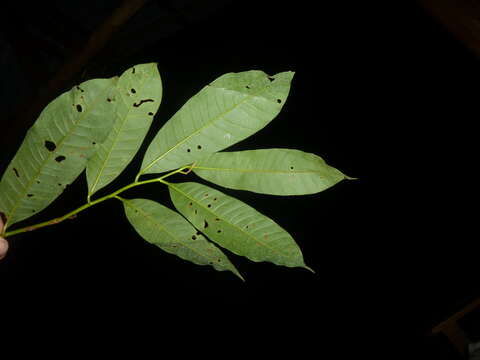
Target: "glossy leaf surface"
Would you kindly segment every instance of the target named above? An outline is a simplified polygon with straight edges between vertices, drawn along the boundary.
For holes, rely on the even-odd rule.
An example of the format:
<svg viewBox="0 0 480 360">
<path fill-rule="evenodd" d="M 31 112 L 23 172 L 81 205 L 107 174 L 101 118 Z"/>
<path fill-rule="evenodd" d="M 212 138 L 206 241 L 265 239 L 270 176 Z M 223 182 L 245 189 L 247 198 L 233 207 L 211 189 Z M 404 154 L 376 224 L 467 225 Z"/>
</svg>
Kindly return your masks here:
<svg viewBox="0 0 480 360">
<path fill-rule="evenodd" d="M 34 124 L 29 130 L 20 148 L 9 165 L 0 182 L 0 211 L 6 214 L 8 226 L 36 214 L 46 207 L 62 193 L 66 186 L 73 182 L 86 166 L 87 160 L 95 151 L 98 144 L 104 141 L 112 127 L 116 105 L 106 100 L 114 95 L 117 78 L 111 79 L 96 79 L 87 81 L 63 94 L 48 104 Z"/>
<path fill-rule="evenodd" d="M 292 237 L 288 233 L 272 220 L 241 201 L 225 194 L 217 190 L 201 184 L 192 182 L 169 184 L 170 196 L 177 210 L 189 220 L 194 226 L 205 234 L 214 242 L 238 255 L 244 256 L 253 261 L 268 261 L 280 265 L 291 267 L 303 267 L 309 269 L 304 263 L 302 253 Z"/>
<path fill-rule="evenodd" d="M 125 71 L 119 79 L 117 86 L 117 94 L 109 100 L 118 104 L 113 128 L 106 140 L 99 146 L 97 151 L 89 160 L 86 173 L 90 195 L 107 185 L 119 175 L 131 161 L 137 152 L 145 136 L 160 105 L 162 94 L 162 85 L 156 63 L 137 65 Z"/>
<path fill-rule="evenodd" d="M 128 219 L 138 233 L 147 241 L 161 248 L 162 250 L 199 265 L 210 265 L 217 270 L 221 271 L 228 270 L 243 279 L 228 258 L 213 244 L 207 241 L 203 235 L 198 233 L 196 229 L 179 214 L 156 202 L 146 199 L 133 199 L 131 200 L 123 200 L 125 211 Z"/>
<path fill-rule="evenodd" d="M 203 179 L 228 188 L 251 191 L 259 193 L 278 195 L 299 195 L 316 193 L 324 190 L 334 185 L 347 177 L 338 170 L 326 164 L 322 158 L 314 154 L 291 149 L 263 149 L 257 150 L 230 152 L 223 152 L 212 154 L 195 163 L 194 172 Z"/>
<path fill-rule="evenodd" d="M 279 113 L 287 98 L 294 72 L 283 72 L 273 76 L 269 76 L 263 72 L 255 70 L 237 73 L 229 73 L 220 77 L 205 87 L 188 101 L 160 130 L 149 146 L 143 160 L 141 174 L 166 172 L 192 163 L 211 153 L 224 149 L 252 135 L 267 125 Z"/>
</svg>

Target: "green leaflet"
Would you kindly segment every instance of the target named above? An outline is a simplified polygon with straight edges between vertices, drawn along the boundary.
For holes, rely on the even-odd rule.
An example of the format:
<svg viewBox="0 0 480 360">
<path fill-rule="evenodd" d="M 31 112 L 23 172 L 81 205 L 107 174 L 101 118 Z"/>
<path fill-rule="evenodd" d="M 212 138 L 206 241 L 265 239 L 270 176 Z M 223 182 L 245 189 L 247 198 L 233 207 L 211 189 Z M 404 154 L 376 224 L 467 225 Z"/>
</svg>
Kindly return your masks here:
<svg viewBox="0 0 480 360">
<path fill-rule="evenodd" d="M 109 99 L 113 102 L 118 102 L 115 121 L 112 130 L 106 140 L 99 146 L 97 151 L 88 161 L 86 171 L 89 191 L 89 195 L 91 195 L 114 180 L 127 166 L 137 152 L 145 136 L 160 105 L 162 94 L 162 85 L 156 63 L 137 65 L 125 71 L 118 80 L 116 96 Z"/>
<path fill-rule="evenodd" d="M 199 234 L 194 227 L 185 220 L 181 215 L 154 201 L 145 199 L 138 199 L 126 200 L 122 199 L 127 217 L 130 222 L 138 233 L 147 241 L 158 246 L 163 250 L 199 265 L 211 265 L 217 270 L 221 271 L 228 270 L 232 272 L 243 280 L 243 278 L 225 255 L 213 244 L 207 241 L 203 235 Z"/>
<path fill-rule="evenodd" d="M 95 152 L 96 145 L 104 141 L 113 124 L 113 116 L 108 116 L 115 112 L 115 104 L 107 101 L 113 94 L 118 78 L 89 80 L 61 95 L 46 106 L 35 123 L 29 130 L 20 148 L 9 165 L 0 182 L 0 209 L 7 217 L 7 224 L 10 225 L 27 218 L 44 209 L 63 192 L 66 186 L 73 182 L 78 175 L 84 170 L 88 158 Z"/>
<path fill-rule="evenodd" d="M 144 157 L 140 174 L 159 173 L 175 169 L 194 162 L 209 154 L 226 148 L 252 135 L 267 125 L 279 113 L 287 98 L 294 72 L 283 72 L 273 76 L 269 76 L 263 72 L 255 70 L 237 73 L 229 73 L 220 77 L 205 87 L 188 101 L 160 130 L 149 146 Z"/>
<path fill-rule="evenodd" d="M 326 164 L 322 158 L 314 154 L 291 149 L 263 149 L 257 150 L 230 152 L 224 152 L 212 154 L 195 163 L 193 171 L 203 179 L 228 188 L 251 191 L 259 193 L 278 195 L 299 195 L 316 193 L 324 190 L 344 179 L 351 179 L 336 169 Z"/>
<path fill-rule="evenodd" d="M 276 223 L 246 204 L 219 191 L 201 184 L 190 182 L 182 183 L 168 184 L 171 198 L 178 211 L 182 214 L 198 229 L 208 236 L 211 240 L 238 255 L 244 256 L 254 261 L 268 261 L 276 264 L 291 267 L 303 267 L 309 269 L 304 263 L 302 253 L 292 237 Z"/>
</svg>

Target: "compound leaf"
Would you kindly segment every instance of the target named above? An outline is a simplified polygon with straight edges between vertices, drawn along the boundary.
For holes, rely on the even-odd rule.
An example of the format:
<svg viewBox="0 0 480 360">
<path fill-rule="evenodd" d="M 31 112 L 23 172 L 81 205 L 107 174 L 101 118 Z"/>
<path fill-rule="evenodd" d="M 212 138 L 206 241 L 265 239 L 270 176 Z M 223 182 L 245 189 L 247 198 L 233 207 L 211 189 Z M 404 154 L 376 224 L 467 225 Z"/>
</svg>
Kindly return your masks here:
<svg viewBox="0 0 480 360">
<path fill-rule="evenodd" d="M 243 280 L 243 278 L 225 255 L 213 244 L 207 241 L 203 235 L 201 234 L 179 214 L 156 202 L 146 199 L 123 200 L 125 211 L 128 219 L 138 233 L 147 241 L 159 247 L 166 252 L 177 255 L 181 258 L 199 265 L 210 265 L 217 270 L 221 271 L 228 270 L 232 272 Z"/>
<path fill-rule="evenodd" d="M 291 149 L 263 149 L 259 150 L 214 153 L 195 163 L 193 170 L 200 177 L 216 184 L 229 188 L 273 195 L 299 195 L 316 193 L 324 190 L 344 179 L 351 179 L 336 169 L 326 164 L 322 158 L 314 154 Z"/>
<path fill-rule="evenodd" d="M 287 98 L 294 72 L 283 72 L 273 76 L 269 76 L 261 71 L 254 70 L 237 73 L 228 73 L 220 77 L 205 87 L 188 101 L 160 130 L 149 146 L 144 157 L 140 174 L 157 173 L 173 170 L 196 161 L 209 154 L 226 148 L 248 137 L 266 126 L 279 113 Z"/>
<path fill-rule="evenodd" d="M 216 243 L 238 255 L 244 256 L 253 261 L 268 261 L 280 265 L 291 267 L 303 267 L 311 270 L 305 265 L 301 251 L 291 236 L 277 224 L 269 218 L 237 199 L 226 195 L 219 191 L 201 184 L 191 182 L 169 184 L 170 196 L 177 210 L 183 215 L 198 229 Z"/>
<path fill-rule="evenodd" d="M 78 175 L 85 169 L 87 160 L 95 151 L 98 144 L 104 141 L 113 124 L 113 116 L 108 115 L 115 113 L 115 104 L 106 100 L 114 95 L 117 77 L 109 79 L 96 79 L 87 81 L 61 95 L 48 104 L 34 124 L 29 130 L 21 146 L 9 165 L 0 182 L 0 211 L 6 215 L 8 226 L 36 214 L 46 207 L 62 193 L 66 186 L 73 182 Z"/>
<path fill-rule="evenodd" d="M 86 170 L 89 193 L 91 195 L 114 180 L 125 168 L 131 161 L 138 150 L 152 122 L 153 118 L 159 107 L 162 95 L 162 84 L 156 63 L 137 65 L 127 70 L 120 76 L 117 86 L 117 96 L 110 98 L 111 102 L 118 102 L 114 125 L 108 137 L 98 148 L 97 152 L 89 159 Z"/>
</svg>

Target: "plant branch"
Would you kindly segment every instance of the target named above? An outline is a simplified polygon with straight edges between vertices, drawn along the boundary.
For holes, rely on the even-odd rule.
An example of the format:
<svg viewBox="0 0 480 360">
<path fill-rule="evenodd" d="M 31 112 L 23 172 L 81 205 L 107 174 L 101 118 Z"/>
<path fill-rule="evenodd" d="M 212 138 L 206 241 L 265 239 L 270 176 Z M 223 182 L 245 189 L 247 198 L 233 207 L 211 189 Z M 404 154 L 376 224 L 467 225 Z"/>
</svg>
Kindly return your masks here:
<svg viewBox="0 0 480 360">
<path fill-rule="evenodd" d="M 142 181 L 136 181 L 117 190 L 109 194 L 95 200 L 91 201 L 90 198 L 87 203 L 68 213 L 62 216 L 43 222 L 37 224 L 6 232 L 1 236 L 8 237 L 21 233 L 35 230 L 44 227 L 57 224 L 65 220 L 75 218 L 77 214 L 97 204 L 109 199 L 113 198 L 122 199 L 117 195 L 131 188 L 149 183 L 160 182 L 166 185 L 166 181 L 162 180 L 177 173 L 188 174 L 190 171 L 193 165 L 189 165 L 166 174 L 158 178 Z"/>
</svg>

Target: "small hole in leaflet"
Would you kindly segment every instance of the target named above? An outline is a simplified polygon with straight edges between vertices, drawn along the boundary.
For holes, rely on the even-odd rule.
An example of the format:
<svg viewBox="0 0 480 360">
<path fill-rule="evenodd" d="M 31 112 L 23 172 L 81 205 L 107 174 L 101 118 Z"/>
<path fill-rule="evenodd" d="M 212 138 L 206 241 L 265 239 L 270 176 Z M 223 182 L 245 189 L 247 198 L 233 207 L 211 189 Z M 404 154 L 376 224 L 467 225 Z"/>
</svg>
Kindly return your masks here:
<svg viewBox="0 0 480 360">
<path fill-rule="evenodd" d="M 268 80 L 270 80 L 272 83 L 275 79 L 275 78 L 270 76 L 269 75 Z"/>
<path fill-rule="evenodd" d="M 210 207 L 213 205 L 209 204 L 207 206 L 208 208 L 212 208 Z"/>
<path fill-rule="evenodd" d="M 248 85 L 245 86 L 247 87 L 245 88 L 250 89 L 250 86 Z"/>
<path fill-rule="evenodd" d="M 154 102 L 154 100 L 152 99 L 145 99 L 143 100 L 139 101 L 141 102 L 135 103 L 133 105 L 134 107 L 138 107 L 142 105 L 143 103 L 150 102 Z"/>
<path fill-rule="evenodd" d="M 135 74 L 135 68 L 133 66 L 132 73 L 133 74 Z"/>
<path fill-rule="evenodd" d="M 191 239 L 194 240 L 198 239 L 197 238 L 196 235 L 192 235 Z"/>
<path fill-rule="evenodd" d="M 187 152 L 191 152 L 191 149 L 187 149 Z"/>
<path fill-rule="evenodd" d="M 283 101 L 281 99 L 277 99 L 277 103 L 281 104 L 280 103 Z"/>
<path fill-rule="evenodd" d="M 198 149 L 200 150 L 202 148 L 201 145 L 198 145 L 197 148 Z"/>
<path fill-rule="evenodd" d="M 96 141 L 95 143 L 93 140 L 92 145 L 96 145 Z"/>
<path fill-rule="evenodd" d="M 13 168 L 13 170 L 15 174 L 16 177 L 20 177 L 19 174 L 18 170 L 15 168 Z"/>
<path fill-rule="evenodd" d="M 131 93 L 135 94 L 136 92 L 136 91 L 133 87 L 131 90 Z"/>
<path fill-rule="evenodd" d="M 31 194 L 27 194 L 27 197 L 33 197 L 35 195 Z"/>
<path fill-rule="evenodd" d="M 47 150 L 51 152 L 55 150 L 56 148 L 56 146 L 54 142 L 46 140 L 44 145 Z"/>
<path fill-rule="evenodd" d="M 208 226 L 209 225 L 207 221 L 205 219 L 204 222 L 204 228 L 206 229 Z"/>
<path fill-rule="evenodd" d="M 291 165 L 290 170 L 294 170 L 294 167 L 292 166 Z"/>
<path fill-rule="evenodd" d="M 194 210 L 195 215 L 198 213 L 197 209 Z"/>
<path fill-rule="evenodd" d="M 153 116 L 155 114 L 153 112 L 149 112 L 148 114 L 149 116 Z"/>
<path fill-rule="evenodd" d="M 217 200 L 216 196 L 213 200 L 213 201 L 217 201 Z"/>
<path fill-rule="evenodd" d="M 55 159 L 55 161 L 59 162 L 59 163 L 65 160 L 66 158 L 65 156 L 61 155 L 59 157 L 58 155 Z"/>
<path fill-rule="evenodd" d="M 62 186 L 62 184 L 60 183 L 58 183 L 58 186 Z"/>
<path fill-rule="evenodd" d="M 107 102 L 112 102 L 112 99 L 111 98 L 107 98 Z"/>
<path fill-rule="evenodd" d="M 223 230 L 219 229 L 218 228 L 217 233 L 221 233 L 222 231 Z"/>
<path fill-rule="evenodd" d="M 76 109 L 78 112 L 82 112 L 83 110 L 81 105 L 79 104 L 76 105 Z"/>
<path fill-rule="evenodd" d="M 189 204 L 190 208 L 193 204 L 191 201 Z"/>
<path fill-rule="evenodd" d="M 249 225 L 246 225 L 245 228 L 248 229 L 249 227 Z"/>
<path fill-rule="evenodd" d="M 215 221 L 220 221 L 220 219 L 219 218 L 215 218 Z"/>
<path fill-rule="evenodd" d="M 38 184 L 42 183 L 38 180 L 36 180 L 36 183 Z"/>
</svg>

